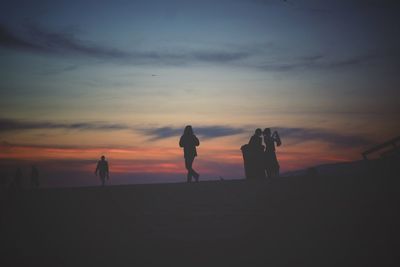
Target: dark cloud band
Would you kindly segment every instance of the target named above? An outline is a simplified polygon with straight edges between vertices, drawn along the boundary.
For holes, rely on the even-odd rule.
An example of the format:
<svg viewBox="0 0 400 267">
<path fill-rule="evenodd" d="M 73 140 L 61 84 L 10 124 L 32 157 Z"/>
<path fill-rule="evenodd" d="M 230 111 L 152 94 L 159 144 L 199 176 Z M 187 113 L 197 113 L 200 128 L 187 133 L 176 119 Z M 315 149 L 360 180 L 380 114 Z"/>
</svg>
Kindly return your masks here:
<svg viewBox="0 0 400 267">
<path fill-rule="evenodd" d="M 61 56 L 68 55 L 72 55 L 85 56 L 94 58 L 114 60 L 130 64 L 146 64 L 151 63 L 174 64 L 183 64 L 194 61 L 201 62 L 224 63 L 242 59 L 249 56 L 248 52 L 238 51 L 196 51 L 178 52 L 156 51 L 126 51 L 115 48 L 98 45 L 92 42 L 83 41 L 75 37 L 73 33 L 57 32 L 52 32 L 32 24 L 28 25 L 27 30 L 23 37 L 4 25 L 0 25 L 0 47 L 3 47 L 16 50 L 35 53 L 56 54 Z"/>
<path fill-rule="evenodd" d="M 0 132 L 14 131 L 29 130 L 52 129 L 78 130 L 124 130 L 131 129 L 127 125 L 121 124 L 112 124 L 91 122 L 67 123 L 44 122 L 36 121 L 38 122 L 32 121 L 28 121 L 8 119 L 0 119 Z"/>
<path fill-rule="evenodd" d="M 198 127 L 194 127 L 195 134 L 203 138 L 212 138 L 228 136 L 244 133 L 244 129 L 226 126 L 200 126 Z M 142 132 L 153 140 L 163 138 L 176 137 L 182 135 L 184 127 L 179 128 L 171 127 L 161 127 L 157 128 L 142 129 Z"/>
<path fill-rule="evenodd" d="M 272 60 L 257 48 L 251 47 L 243 47 L 237 50 L 225 49 L 220 50 L 186 51 L 177 48 L 174 52 L 162 50 L 156 51 L 141 51 L 137 50 L 127 51 L 111 47 L 103 46 L 92 42 L 79 40 L 72 32 L 53 32 L 29 23 L 26 32 L 22 35 L 0 23 L 0 47 L 26 52 L 46 54 L 52 54 L 62 56 L 82 56 L 99 59 L 105 59 L 108 61 L 136 65 L 147 64 L 182 65 L 199 62 L 208 63 L 226 64 L 228 63 L 243 67 L 252 68 L 264 71 L 273 72 L 282 72 L 304 70 L 326 70 L 337 69 L 366 64 L 371 59 L 378 56 L 374 54 L 359 55 L 348 58 L 329 60 L 323 55 L 318 54 L 296 58 L 288 58 L 284 57 L 277 60 Z M 263 59 L 264 63 L 257 63 L 259 59 Z"/>
<path fill-rule="evenodd" d="M 99 122 L 89 122 L 67 123 L 44 122 L 38 121 L 28 121 L 9 119 L 0 119 L 0 132 L 20 131 L 31 130 L 49 130 L 53 129 L 70 130 L 81 130 L 104 131 L 129 130 L 135 131 L 136 130 L 146 135 L 153 140 L 161 138 L 167 138 L 181 135 L 183 131 L 183 127 L 167 127 L 143 128 L 139 128 L 123 124 L 118 124 Z M 238 128 L 226 126 L 200 126 L 195 128 L 196 133 L 203 138 L 213 138 L 234 135 L 245 132 L 242 128 Z"/>
<path fill-rule="evenodd" d="M 126 130 L 137 131 L 143 134 L 153 141 L 159 139 L 177 137 L 183 134 L 184 127 L 173 127 L 171 126 L 147 128 L 135 127 L 124 124 L 117 124 L 101 122 L 56 123 L 52 122 L 28 121 L 8 119 L 0 119 L 0 133 L 4 132 L 34 130 L 49 130 L 53 129 L 68 130 L 95 131 L 111 131 Z M 294 143 L 299 143 L 311 141 L 318 141 L 343 147 L 344 146 L 355 147 L 371 145 L 373 142 L 369 139 L 361 135 L 351 134 L 344 134 L 324 129 L 314 128 L 298 128 L 282 127 L 277 129 L 284 140 L 290 139 Z M 194 126 L 194 130 L 195 134 L 204 139 L 232 136 L 235 135 L 249 133 L 250 136 L 254 129 L 246 127 L 216 126 L 203 126 Z"/>
<path fill-rule="evenodd" d="M 319 141 L 330 144 L 342 147 L 355 147 L 371 145 L 373 142 L 367 138 L 360 135 L 343 134 L 323 129 L 313 128 L 278 128 L 279 134 L 285 138 L 294 140 L 294 143 L 300 143 L 310 141 Z"/>
</svg>

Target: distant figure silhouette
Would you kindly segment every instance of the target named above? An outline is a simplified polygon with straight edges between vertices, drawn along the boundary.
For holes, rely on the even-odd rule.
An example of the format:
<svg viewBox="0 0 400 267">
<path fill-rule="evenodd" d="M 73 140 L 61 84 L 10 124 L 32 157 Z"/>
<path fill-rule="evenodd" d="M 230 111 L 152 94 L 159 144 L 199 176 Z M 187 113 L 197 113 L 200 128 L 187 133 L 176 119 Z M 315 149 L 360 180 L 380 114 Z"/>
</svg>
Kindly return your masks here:
<svg viewBox="0 0 400 267">
<path fill-rule="evenodd" d="M 251 176 L 247 178 L 255 178 L 257 179 L 262 178 L 260 179 L 265 178 L 264 162 L 263 159 L 264 147 L 262 144 L 262 131 L 259 127 L 255 131 L 254 135 L 250 138 L 248 145 L 249 153 L 250 175 Z"/>
<path fill-rule="evenodd" d="M 35 188 L 39 187 L 39 172 L 36 166 L 32 166 L 31 170 L 30 183 L 32 189 Z"/>
<path fill-rule="evenodd" d="M 108 163 L 105 159 L 105 155 L 101 156 L 101 160 L 98 161 L 97 166 L 95 171 L 95 175 L 99 174 L 102 184 L 103 187 L 105 184 L 105 179 L 109 180 L 109 170 Z"/>
<path fill-rule="evenodd" d="M 277 146 L 281 146 L 281 140 L 277 132 L 275 130 L 271 136 L 271 129 L 269 128 L 265 128 L 263 132 L 264 137 L 264 141 L 266 148 L 264 154 L 265 169 L 268 177 L 269 178 L 271 179 L 275 177 L 279 177 L 279 174 L 280 166 L 277 159 L 275 149 L 275 142 Z"/>
<path fill-rule="evenodd" d="M 22 189 L 22 171 L 20 167 L 17 167 L 16 171 L 10 186 L 13 187 L 14 190 L 18 191 Z"/>
<path fill-rule="evenodd" d="M 198 138 L 194 135 L 193 131 L 192 126 L 189 125 L 185 127 L 184 132 L 180 139 L 179 144 L 179 146 L 184 148 L 184 150 L 185 166 L 188 172 L 187 175 L 187 181 L 189 184 L 192 180 L 192 177 L 194 177 L 197 183 L 199 180 L 199 174 L 194 170 L 192 166 L 194 160 L 197 155 L 196 145 L 198 147 L 200 143 Z"/>
</svg>

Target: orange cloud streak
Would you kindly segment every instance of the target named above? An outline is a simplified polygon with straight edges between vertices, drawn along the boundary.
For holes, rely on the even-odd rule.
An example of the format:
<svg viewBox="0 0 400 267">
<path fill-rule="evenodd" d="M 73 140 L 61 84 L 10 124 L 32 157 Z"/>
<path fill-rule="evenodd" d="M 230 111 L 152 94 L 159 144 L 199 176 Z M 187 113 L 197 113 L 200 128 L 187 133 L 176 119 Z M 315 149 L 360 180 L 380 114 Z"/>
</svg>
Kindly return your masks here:
<svg viewBox="0 0 400 267">
<path fill-rule="evenodd" d="M 33 145 L 18 145 L 2 144 L 0 147 L 0 159 L 33 161 L 66 160 L 82 161 L 84 163 L 74 168 L 79 168 L 84 171 L 94 171 L 95 165 L 100 156 L 105 154 L 110 163 L 110 168 L 113 173 L 184 173 L 183 152 L 179 147 L 118 147 L 114 148 L 94 147 L 57 147 Z M 354 151 L 350 149 L 343 151 L 336 151 L 325 144 L 314 142 L 316 143 L 301 144 L 290 146 L 284 146 L 277 149 L 277 155 L 283 172 L 313 166 L 324 163 L 349 161 L 358 158 L 358 151 Z M 236 170 L 244 165 L 240 148 L 232 146 L 215 146 L 211 147 L 204 145 L 199 148 L 199 156 L 194 165 L 200 169 L 204 173 L 222 172 L 216 169 L 220 168 L 225 171 L 226 166 L 237 166 Z"/>
</svg>

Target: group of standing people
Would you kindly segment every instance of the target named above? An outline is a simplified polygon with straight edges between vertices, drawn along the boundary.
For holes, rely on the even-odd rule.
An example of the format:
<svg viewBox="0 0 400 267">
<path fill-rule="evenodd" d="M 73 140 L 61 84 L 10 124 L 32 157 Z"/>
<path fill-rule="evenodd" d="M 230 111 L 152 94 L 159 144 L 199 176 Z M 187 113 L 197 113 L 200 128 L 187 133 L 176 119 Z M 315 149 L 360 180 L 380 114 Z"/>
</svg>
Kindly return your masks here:
<svg viewBox="0 0 400 267">
<path fill-rule="evenodd" d="M 279 135 L 277 131 L 272 132 L 270 128 L 265 128 L 264 131 L 259 128 L 255 130 L 255 134 L 251 137 L 249 143 L 242 148 L 245 164 L 245 168 L 246 178 L 250 179 L 267 178 L 271 179 L 279 176 L 280 166 L 276 157 L 275 146 L 280 146 L 282 143 Z M 193 162 L 197 154 L 196 147 L 200 145 L 199 139 L 195 135 L 193 132 L 192 126 L 189 125 L 185 127 L 184 132 L 180 139 L 179 146 L 183 148 L 184 152 L 185 166 L 187 170 L 187 181 L 188 183 L 192 182 L 193 177 L 197 183 L 200 175 L 193 169 Z M 264 140 L 265 147 L 263 144 Z"/>
<path fill-rule="evenodd" d="M 246 177 L 246 178 L 251 179 L 269 178 L 270 179 L 274 178 L 279 177 L 280 166 L 276 156 L 275 145 L 279 147 L 282 143 L 279 135 L 277 131 L 271 132 L 271 128 L 265 128 L 263 132 L 259 127 L 250 139 L 249 143 L 241 148 L 243 153 Z M 263 139 L 265 145 L 263 145 Z"/>
</svg>

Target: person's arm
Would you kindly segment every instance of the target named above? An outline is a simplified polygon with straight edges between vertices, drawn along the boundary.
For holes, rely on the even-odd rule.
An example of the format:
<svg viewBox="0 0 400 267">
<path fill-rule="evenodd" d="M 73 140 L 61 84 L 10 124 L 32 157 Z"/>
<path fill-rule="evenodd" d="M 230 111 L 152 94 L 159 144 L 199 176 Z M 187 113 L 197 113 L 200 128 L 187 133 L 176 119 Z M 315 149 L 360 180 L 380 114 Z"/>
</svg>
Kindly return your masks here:
<svg viewBox="0 0 400 267">
<path fill-rule="evenodd" d="M 277 146 L 281 146 L 282 144 L 281 139 L 278 137 L 276 144 L 277 142 Z"/>
<path fill-rule="evenodd" d="M 182 135 L 179 142 L 179 146 L 182 147 L 184 147 L 184 143 L 183 139 L 184 139 Z"/>
<path fill-rule="evenodd" d="M 276 142 L 277 146 L 280 146 L 282 143 L 279 135 L 275 130 L 274 135 L 274 141 Z"/>
<path fill-rule="evenodd" d="M 195 146 L 199 146 L 200 144 L 199 139 L 194 135 L 193 134 L 193 138 L 194 140 Z"/>
</svg>

